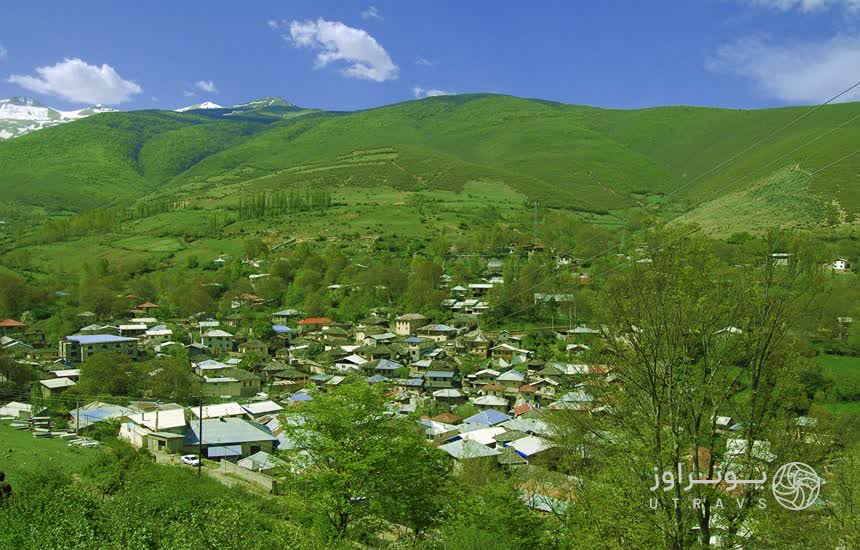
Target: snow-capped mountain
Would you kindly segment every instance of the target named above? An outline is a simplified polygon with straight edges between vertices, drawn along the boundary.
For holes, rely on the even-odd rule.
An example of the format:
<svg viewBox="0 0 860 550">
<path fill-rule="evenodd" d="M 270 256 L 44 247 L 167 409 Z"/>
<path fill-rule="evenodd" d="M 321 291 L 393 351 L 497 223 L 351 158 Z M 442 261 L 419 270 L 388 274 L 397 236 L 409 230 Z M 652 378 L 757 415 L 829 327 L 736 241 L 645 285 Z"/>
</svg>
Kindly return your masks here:
<svg viewBox="0 0 860 550">
<path fill-rule="evenodd" d="M 279 97 L 266 97 L 236 105 L 230 108 L 236 110 L 240 110 L 245 109 L 245 110 L 269 107 L 292 107 L 292 104 Z"/>
<path fill-rule="evenodd" d="M 181 108 L 174 110 L 177 112 L 185 112 L 194 110 L 211 109 L 218 109 L 225 108 L 215 103 L 207 101 L 202 103 L 189 106 Z"/>
<path fill-rule="evenodd" d="M 174 110 L 177 112 L 185 112 L 197 110 L 212 109 L 222 109 L 230 111 L 225 113 L 217 113 L 220 115 L 227 116 L 252 110 L 271 108 L 294 108 L 294 105 L 279 97 L 266 97 L 263 98 L 231 106 L 222 106 L 210 101 L 181 108 Z"/>
<path fill-rule="evenodd" d="M 75 111 L 61 111 L 47 106 L 31 98 L 17 96 L 6 99 L 0 99 L 0 140 L 12 138 L 34 131 L 79 119 L 95 114 L 116 111 L 112 108 L 102 105 L 98 105 Z"/>
</svg>

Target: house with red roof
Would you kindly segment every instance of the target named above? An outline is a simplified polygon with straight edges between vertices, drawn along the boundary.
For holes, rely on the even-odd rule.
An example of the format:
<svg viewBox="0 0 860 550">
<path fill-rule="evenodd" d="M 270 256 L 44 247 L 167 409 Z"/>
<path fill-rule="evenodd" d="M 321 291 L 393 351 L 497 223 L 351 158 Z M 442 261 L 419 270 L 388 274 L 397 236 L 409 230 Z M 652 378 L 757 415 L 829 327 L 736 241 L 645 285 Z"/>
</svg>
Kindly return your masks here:
<svg viewBox="0 0 860 550">
<path fill-rule="evenodd" d="M 307 332 L 321 329 L 321 328 L 334 322 L 332 319 L 324 317 L 309 317 L 301 320 L 297 323 L 301 332 Z"/>
<path fill-rule="evenodd" d="M 0 321 L 0 332 L 5 335 L 9 332 L 17 331 L 22 329 L 27 326 L 26 324 L 12 319 L 4 319 Z"/>
</svg>

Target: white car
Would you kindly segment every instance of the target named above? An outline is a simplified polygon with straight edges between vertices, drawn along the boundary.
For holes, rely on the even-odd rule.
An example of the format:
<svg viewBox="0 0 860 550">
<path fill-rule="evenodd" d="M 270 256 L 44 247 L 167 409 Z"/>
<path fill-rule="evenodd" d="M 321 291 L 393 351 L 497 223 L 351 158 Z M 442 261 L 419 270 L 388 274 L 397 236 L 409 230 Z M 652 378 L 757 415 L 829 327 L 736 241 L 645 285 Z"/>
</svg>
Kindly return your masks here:
<svg viewBox="0 0 860 550">
<path fill-rule="evenodd" d="M 183 463 L 192 466 L 198 466 L 200 462 L 198 455 L 183 455 L 180 459 Z"/>
</svg>

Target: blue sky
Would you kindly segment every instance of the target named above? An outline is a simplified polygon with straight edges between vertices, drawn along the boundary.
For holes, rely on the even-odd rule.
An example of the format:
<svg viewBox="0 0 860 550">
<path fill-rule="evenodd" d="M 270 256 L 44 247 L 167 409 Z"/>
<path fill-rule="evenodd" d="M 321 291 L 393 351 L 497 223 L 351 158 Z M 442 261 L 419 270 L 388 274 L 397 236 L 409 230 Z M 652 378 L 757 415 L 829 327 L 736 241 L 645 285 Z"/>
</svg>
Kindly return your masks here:
<svg viewBox="0 0 860 550">
<path fill-rule="evenodd" d="M 430 3 L 411 0 L 230 2 L 183 0 L 168 2 L 20 2 L 5 4 L 0 22 L 0 97 L 25 94 L 62 109 L 100 102 L 122 109 L 173 108 L 208 100 L 226 106 L 273 94 L 301 106 L 340 110 L 367 108 L 439 93 L 491 92 L 616 108 L 679 104 L 750 108 L 821 102 L 860 79 L 860 0 L 669 0 L 531 1 L 438 0 Z"/>
</svg>

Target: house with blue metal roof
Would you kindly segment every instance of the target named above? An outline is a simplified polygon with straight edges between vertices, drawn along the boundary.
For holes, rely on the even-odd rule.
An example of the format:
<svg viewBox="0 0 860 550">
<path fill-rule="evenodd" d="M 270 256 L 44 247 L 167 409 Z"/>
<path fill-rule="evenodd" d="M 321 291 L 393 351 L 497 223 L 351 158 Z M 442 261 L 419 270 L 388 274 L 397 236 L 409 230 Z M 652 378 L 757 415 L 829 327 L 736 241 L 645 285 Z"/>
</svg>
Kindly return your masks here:
<svg viewBox="0 0 860 550">
<path fill-rule="evenodd" d="M 488 409 L 474 415 L 463 420 L 463 424 L 475 424 L 487 426 L 493 426 L 512 419 L 512 417 L 496 410 Z"/>
<path fill-rule="evenodd" d="M 213 418 L 202 420 L 202 438 L 199 421 L 195 420 L 189 423 L 185 430 L 184 447 L 189 452 L 195 452 L 201 442 L 205 454 L 211 458 L 234 458 L 249 456 L 262 451 L 271 452 L 277 439 L 266 426 L 240 418 Z"/>
<path fill-rule="evenodd" d="M 110 352 L 123 354 L 132 357 L 136 357 L 138 353 L 138 339 L 108 334 L 94 334 L 82 335 L 78 334 L 64 337 L 59 344 L 59 354 L 65 361 L 76 361 L 83 362 L 93 354 Z"/>
</svg>

